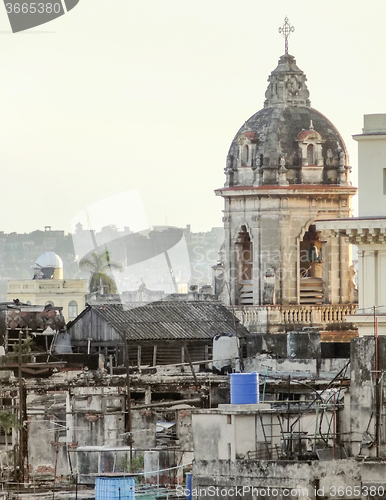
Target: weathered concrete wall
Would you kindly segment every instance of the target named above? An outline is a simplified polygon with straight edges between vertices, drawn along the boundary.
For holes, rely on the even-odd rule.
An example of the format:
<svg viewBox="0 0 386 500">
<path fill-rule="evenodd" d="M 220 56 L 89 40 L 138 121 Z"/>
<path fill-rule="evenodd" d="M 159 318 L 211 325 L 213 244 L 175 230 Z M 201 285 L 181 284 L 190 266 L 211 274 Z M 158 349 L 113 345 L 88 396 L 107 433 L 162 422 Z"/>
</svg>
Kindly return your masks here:
<svg viewBox="0 0 386 500">
<path fill-rule="evenodd" d="M 326 393 L 323 409 L 319 408 L 318 412 L 310 410 L 299 415 L 298 408 L 293 407 L 289 416 L 286 409 L 279 411 L 270 409 L 270 404 L 261 403 L 257 405 L 222 405 L 219 409 L 195 411 L 192 416 L 195 460 L 199 461 L 232 460 L 251 458 L 271 459 L 283 456 L 293 456 L 297 458 L 299 453 L 311 459 L 319 448 L 332 452 L 334 423 L 331 399 L 333 393 Z M 293 439 L 289 441 L 285 429 L 292 429 Z M 337 426 L 339 421 L 337 414 L 335 414 Z M 336 427 L 337 431 L 339 437 L 339 427 Z M 334 444 L 339 445 L 337 439 Z"/>
<path fill-rule="evenodd" d="M 182 409 L 177 411 L 177 433 L 179 441 L 179 444 L 181 451 L 189 452 L 193 450 L 193 442 L 192 419 L 192 414 L 190 409 Z"/>
<path fill-rule="evenodd" d="M 195 460 L 193 467 L 193 493 L 199 493 L 192 497 L 201 499 L 212 498 L 220 498 L 224 500 L 231 500 L 235 498 L 235 486 L 241 488 L 242 494 L 237 495 L 247 500 L 259 498 L 278 499 L 317 499 L 315 487 L 318 491 L 319 497 L 330 498 L 338 497 L 338 488 L 341 487 L 342 494 L 338 498 L 349 499 L 356 497 L 352 493 L 354 486 L 361 486 L 361 464 L 353 459 L 333 461 L 318 461 L 302 462 L 238 460 L 204 461 Z M 213 488 L 219 488 L 218 492 L 213 495 Z M 291 494 L 292 489 L 298 490 Z M 266 491 L 269 486 L 270 492 Z"/>
<path fill-rule="evenodd" d="M 215 459 L 220 460 L 234 459 L 231 454 L 234 449 L 234 437 L 227 428 L 227 415 L 223 414 L 211 415 L 209 420 L 206 414 L 193 415 L 193 438 L 194 442 L 195 458 L 201 460 L 211 460 Z M 205 447 L 203 445 L 205 435 Z"/>
<path fill-rule="evenodd" d="M 261 374 L 261 381 L 266 371 L 268 375 L 272 373 L 290 374 L 294 376 L 302 374 L 313 377 L 317 376 L 317 359 L 276 359 L 270 358 L 265 355 L 261 355 L 245 360 L 245 372 L 252 372 L 256 371 Z M 328 379 L 332 378 L 340 372 L 346 364 L 348 360 L 344 358 L 337 359 L 326 359 L 320 360 L 320 364 L 319 373 L 320 377 Z"/>
<path fill-rule="evenodd" d="M 39 416 L 29 422 L 28 428 L 29 434 L 29 472 L 30 476 L 42 480 L 50 480 L 54 478 L 56 471 L 56 477 L 65 476 L 69 475 L 69 469 L 67 451 L 67 447 L 65 443 L 57 441 L 55 425 L 53 420 L 47 420 L 43 419 Z"/>
<path fill-rule="evenodd" d="M 127 474 L 130 462 L 130 447 L 124 447 L 86 446 L 77 448 L 74 458 L 76 458 L 78 466 L 77 467 L 78 482 L 82 484 L 95 484 L 95 478 L 97 474 L 114 473 Z M 143 451 L 138 451 L 134 449 L 132 451 L 133 460 L 138 458 L 143 455 Z"/>
<path fill-rule="evenodd" d="M 256 437 L 256 419 L 255 415 L 231 415 L 231 420 L 233 420 L 234 444 L 235 449 L 234 451 L 236 458 L 245 457 L 250 450 L 251 452 L 251 444 L 255 443 Z"/>
<path fill-rule="evenodd" d="M 170 450 L 158 450 L 156 451 L 145 451 L 144 458 L 145 483 L 151 485 L 160 485 L 181 484 L 183 480 L 183 468 L 177 468 L 177 463 L 180 463 L 181 453 Z"/>
<path fill-rule="evenodd" d="M 27 406 L 34 406 L 34 412 L 29 412 L 28 423 L 28 443 L 29 471 L 31 476 L 41 479 L 52 479 L 56 472 L 56 477 L 65 476 L 69 475 L 69 461 L 67 449 L 67 440 L 66 417 L 67 395 L 66 391 L 48 391 L 42 394 L 40 393 L 30 393 L 27 397 Z"/>
<path fill-rule="evenodd" d="M 72 452 L 78 447 L 121 447 L 126 445 L 124 404 L 125 396 L 119 387 L 86 387 L 82 386 L 59 391 L 52 391 L 48 388 L 30 392 L 27 399 L 29 418 L 28 430 L 29 464 L 30 474 L 40 480 L 53 479 L 56 466 L 56 477 L 67 476 L 71 474 L 71 468 L 76 469 L 76 457 L 80 457 L 82 461 L 81 467 L 85 470 L 94 470 L 96 466 L 95 454 L 84 452 L 78 455 Z M 132 425 L 135 448 L 144 449 L 154 447 L 155 443 L 156 426 L 157 416 L 154 411 L 144 410 L 132 410 Z M 105 460 L 107 470 L 115 459 L 106 455 Z"/>
<path fill-rule="evenodd" d="M 156 444 L 156 428 L 157 416 L 154 411 L 146 410 L 132 410 L 132 425 L 134 444 L 135 448 L 140 449 L 153 448 Z"/>
<path fill-rule="evenodd" d="M 374 337 L 366 336 L 351 340 L 351 368 L 350 405 L 351 413 L 350 418 L 351 424 L 350 429 L 353 456 L 357 455 L 386 457 L 386 440 L 383 411 L 380 403 L 386 399 L 381 392 L 384 385 L 381 381 L 383 374 L 386 370 L 386 339 L 383 335 L 378 337 L 378 372 L 379 376 L 378 395 L 379 406 L 377 409 L 376 395 L 376 379 L 375 375 L 376 365 L 376 341 Z M 379 448 L 377 444 L 377 428 L 378 426 Z"/>
<path fill-rule="evenodd" d="M 287 335 L 284 333 L 279 333 L 274 335 L 266 334 L 255 333 L 252 335 L 247 335 L 247 353 L 248 357 L 252 357 L 259 353 L 264 352 L 272 353 L 280 358 L 287 358 Z"/>
<path fill-rule="evenodd" d="M 321 354 L 320 337 L 320 331 L 292 331 L 287 333 L 287 357 L 290 359 L 313 359 L 320 358 Z"/>
<path fill-rule="evenodd" d="M 223 383 L 215 386 L 210 386 L 210 406 L 215 407 L 221 404 L 226 404 L 230 402 L 230 384 L 229 377 L 224 377 L 225 379 Z"/>
</svg>

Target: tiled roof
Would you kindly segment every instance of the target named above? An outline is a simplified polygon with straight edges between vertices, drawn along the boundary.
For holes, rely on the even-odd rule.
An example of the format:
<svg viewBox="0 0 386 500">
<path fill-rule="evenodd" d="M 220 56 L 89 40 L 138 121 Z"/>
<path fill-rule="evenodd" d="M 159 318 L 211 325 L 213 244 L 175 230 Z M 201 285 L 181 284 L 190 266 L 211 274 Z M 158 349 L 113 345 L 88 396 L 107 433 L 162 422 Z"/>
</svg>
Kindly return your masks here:
<svg viewBox="0 0 386 500">
<path fill-rule="evenodd" d="M 311 134 L 315 132 L 312 130 L 303 130 L 305 129 L 301 130 L 295 139 L 295 141 L 300 141 L 306 138 Z"/>
<path fill-rule="evenodd" d="M 245 134 L 247 138 L 251 141 L 256 141 L 258 140 L 258 136 L 257 132 L 253 131 L 247 131 Z"/>
<path fill-rule="evenodd" d="M 140 307 L 126 309 L 120 304 L 95 305 L 89 306 L 121 335 L 125 335 L 132 340 L 161 340 L 182 339 L 186 340 L 203 339 L 211 339 L 221 333 L 233 333 L 237 324 L 237 331 L 240 335 L 244 335 L 248 332 L 225 306 L 215 302 L 175 301 L 153 302 Z"/>
</svg>

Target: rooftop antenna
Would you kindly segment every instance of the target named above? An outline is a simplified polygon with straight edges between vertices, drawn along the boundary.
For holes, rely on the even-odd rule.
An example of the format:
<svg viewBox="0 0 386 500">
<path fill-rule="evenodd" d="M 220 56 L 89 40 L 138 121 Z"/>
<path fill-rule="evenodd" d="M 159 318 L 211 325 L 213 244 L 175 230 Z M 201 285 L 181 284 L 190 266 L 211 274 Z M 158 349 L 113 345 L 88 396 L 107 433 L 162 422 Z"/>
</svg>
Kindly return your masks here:
<svg viewBox="0 0 386 500">
<path fill-rule="evenodd" d="M 295 31 L 295 28 L 291 25 L 290 25 L 288 17 L 286 15 L 283 26 L 278 28 L 279 33 L 283 34 L 283 35 L 285 39 L 285 53 L 287 56 L 288 52 L 288 37 L 289 37 L 291 33 Z"/>
</svg>

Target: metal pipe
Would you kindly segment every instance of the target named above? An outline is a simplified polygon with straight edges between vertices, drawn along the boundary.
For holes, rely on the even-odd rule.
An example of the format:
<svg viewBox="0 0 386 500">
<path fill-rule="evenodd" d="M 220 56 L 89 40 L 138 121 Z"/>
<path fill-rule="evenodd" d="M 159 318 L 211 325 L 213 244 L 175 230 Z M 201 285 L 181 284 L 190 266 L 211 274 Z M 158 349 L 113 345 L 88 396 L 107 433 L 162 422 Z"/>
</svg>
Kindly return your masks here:
<svg viewBox="0 0 386 500">
<path fill-rule="evenodd" d="M 128 437 L 127 441 L 130 448 L 130 468 L 131 470 L 132 458 L 132 444 L 133 446 L 132 437 L 132 424 L 131 401 L 131 397 L 130 376 L 130 372 L 128 350 L 127 340 L 124 336 L 123 343 L 125 360 L 126 374 L 126 401 L 127 417 L 127 421 L 126 432 L 128 433 Z"/>
<path fill-rule="evenodd" d="M 336 394 L 334 391 L 333 404 L 334 404 L 333 409 L 333 430 L 332 428 L 333 434 L 333 440 L 332 455 L 332 459 L 335 460 L 335 442 L 336 436 L 335 438 L 336 432 L 336 409 L 335 405 L 336 401 Z"/>
<path fill-rule="evenodd" d="M 19 397 L 19 427 L 20 425 L 19 434 L 19 458 L 18 456 L 19 468 L 18 481 L 24 478 L 24 430 L 23 419 L 24 415 L 23 406 L 24 408 L 23 399 L 24 398 L 23 391 L 22 368 L 22 330 L 19 330 L 18 345 L 18 375 Z"/>
</svg>

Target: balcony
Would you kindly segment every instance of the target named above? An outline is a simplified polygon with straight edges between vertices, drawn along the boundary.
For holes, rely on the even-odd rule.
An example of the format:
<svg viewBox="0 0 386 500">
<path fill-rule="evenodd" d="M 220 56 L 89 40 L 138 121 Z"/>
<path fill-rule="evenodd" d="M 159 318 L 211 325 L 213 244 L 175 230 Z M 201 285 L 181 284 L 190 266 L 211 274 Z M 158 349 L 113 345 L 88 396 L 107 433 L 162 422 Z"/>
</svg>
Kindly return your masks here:
<svg viewBox="0 0 386 500">
<path fill-rule="evenodd" d="M 268 329 L 272 333 L 278 331 L 288 330 L 290 328 L 304 326 L 313 326 L 325 329 L 330 325 L 345 322 L 344 317 L 350 315 L 356 314 L 357 308 L 357 304 L 334 305 L 300 305 L 282 306 L 278 305 L 260 306 L 234 306 L 230 308 L 245 327 L 252 332 L 257 332 L 266 333 Z"/>
</svg>

